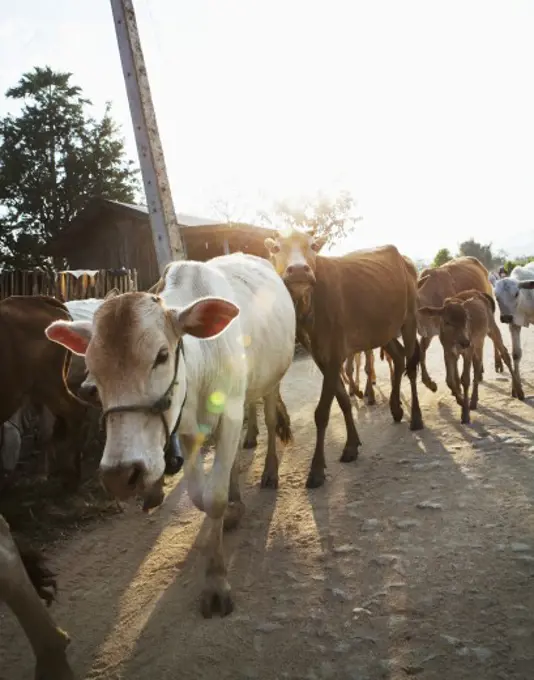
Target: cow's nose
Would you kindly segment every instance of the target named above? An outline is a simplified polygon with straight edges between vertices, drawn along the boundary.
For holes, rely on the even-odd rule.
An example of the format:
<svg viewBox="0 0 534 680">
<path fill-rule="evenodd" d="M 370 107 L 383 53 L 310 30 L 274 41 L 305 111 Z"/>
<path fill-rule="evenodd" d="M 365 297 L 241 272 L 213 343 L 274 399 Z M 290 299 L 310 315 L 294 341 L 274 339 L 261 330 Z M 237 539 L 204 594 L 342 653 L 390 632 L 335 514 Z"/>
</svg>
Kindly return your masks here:
<svg viewBox="0 0 534 680">
<path fill-rule="evenodd" d="M 300 272 L 305 273 L 309 273 L 311 270 L 309 266 L 309 265 L 304 263 L 304 264 L 293 265 L 289 265 L 286 270 L 287 275 Z"/>
<path fill-rule="evenodd" d="M 143 462 L 139 461 L 134 463 L 120 464 L 112 467 L 104 466 L 100 466 L 100 475 L 102 483 L 105 488 L 111 495 L 120 500 L 125 500 L 135 494 L 142 482 L 143 476 L 146 472 L 146 468 Z"/>
<path fill-rule="evenodd" d="M 89 402 L 95 403 L 99 402 L 98 390 L 95 384 L 91 383 L 84 383 L 78 388 L 78 393 L 81 398 Z"/>
<path fill-rule="evenodd" d="M 512 322 L 513 318 L 511 315 L 501 315 L 500 319 L 502 324 L 503 323 L 508 324 Z"/>
</svg>

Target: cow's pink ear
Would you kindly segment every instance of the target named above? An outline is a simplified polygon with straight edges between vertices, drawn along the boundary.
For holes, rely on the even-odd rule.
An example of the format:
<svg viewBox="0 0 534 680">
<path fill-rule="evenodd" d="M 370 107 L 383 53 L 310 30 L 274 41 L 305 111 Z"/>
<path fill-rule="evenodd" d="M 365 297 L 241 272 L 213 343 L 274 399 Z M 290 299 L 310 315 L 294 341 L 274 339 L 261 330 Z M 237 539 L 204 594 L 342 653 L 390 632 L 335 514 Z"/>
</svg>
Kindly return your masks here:
<svg viewBox="0 0 534 680">
<path fill-rule="evenodd" d="M 239 313 L 239 309 L 234 303 L 221 298 L 207 297 L 196 301 L 180 311 L 170 311 L 175 329 L 181 334 L 189 334 L 202 339 L 212 338 L 220 334 Z"/>
<path fill-rule="evenodd" d="M 92 335 L 92 325 L 90 321 L 77 321 L 71 322 L 60 320 L 54 322 L 46 328 L 45 333 L 50 340 L 65 347 L 75 354 L 83 356 L 85 354 Z"/>
</svg>

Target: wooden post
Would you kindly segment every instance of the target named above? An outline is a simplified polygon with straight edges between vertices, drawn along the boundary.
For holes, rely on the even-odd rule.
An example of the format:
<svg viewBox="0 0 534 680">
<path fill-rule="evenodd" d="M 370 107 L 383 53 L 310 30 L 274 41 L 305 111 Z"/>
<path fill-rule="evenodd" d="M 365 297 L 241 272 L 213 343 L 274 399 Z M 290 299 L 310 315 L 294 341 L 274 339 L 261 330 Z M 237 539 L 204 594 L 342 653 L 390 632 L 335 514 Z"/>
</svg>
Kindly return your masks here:
<svg viewBox="0 0 534 680">
<path fill-rule="evenodd" d="M 111 0 L 111 4 L 126 87 L 139 157 L 157 260 L 161 275 L 166 265 L 172 260 L 185 259 L 184 250 L 175 213 L 154 109 L 136 21 L 135 13 L 132 0 Z"/>
</svg>

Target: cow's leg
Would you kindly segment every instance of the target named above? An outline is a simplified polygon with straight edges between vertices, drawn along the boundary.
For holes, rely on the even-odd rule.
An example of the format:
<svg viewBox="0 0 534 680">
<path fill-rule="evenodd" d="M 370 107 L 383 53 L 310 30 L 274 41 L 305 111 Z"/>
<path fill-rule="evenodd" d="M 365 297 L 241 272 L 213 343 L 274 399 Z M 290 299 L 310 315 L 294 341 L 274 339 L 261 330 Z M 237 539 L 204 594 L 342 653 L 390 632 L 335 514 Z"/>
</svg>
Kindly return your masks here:
<svg viewBox="0 0 534 680">
<path fill-rule="evenodd" d="M 224 531 L 230 531 L 234 529 L 238 526 L 245 511 L 245 506 L 241 498 L 239 479 L 239 466 L 237 456 L 231 470 L 229 489 L 229 500 L 227 508 L 225 512 L 223 528 Z"/>
<path fill-rule="evenodd" d="M 348 357 L 345 363 L 345 370 L 348 378 L 349 388 L 349 396 L 356 396 L 361 399 L 363 399 L 363 394 L 360 388 L 361 352 L 356 352 L 355 354 Z"/>
<path fill-rule="evenodd" d="M 36 670 L 35 679 L 40 680 L 72 680 L 74 676 L 66 658 L 66 649 L 69 642 L 68 636 L 60 629 L 55 624 L 39 596 L 36 587 L 41 590 L 54 585 L 52 575 L 40 563 L 34 560 L 32 572 L 36 588 L 31 582 L 22 558 L 12 537 L 6 521 L 0 515 L 0 597 L 14 613 L 26 634 L 36 659 Z"/>
<path fill-rule="evenodd" d="M 361 443 L 354 421 L 350 399 L 341 380 L 339 380 L 337 386 L 335 396 L 344 418 L 347 434 L 347 438 L 340 460 L 342 462 L 353 462 L 358 456 Z"/>
<path fill-rule="evenodd" d="M 473 386 L 469 406 L 469 410 L 476 410 L 478 405 L 478 391 L 480 379 L 480 371 L 482 364 L 483 351 L 484 341 L 473 348 L 472 358 L 473 368 Z"/>
<path fill-rule="evenodd" d="M 257 445 L 257 439 L 259 432 L 257 420 L 257 404 L 254 402 L 248 405 L 247 410 L 247 428 L 245 438 L 243 444 L 243 448 L 248 449 L 254 449 Z"/>
<path fill-rule="evenodd" d="M 367 377 L 366 387 L 365 392 L 365 396 L 367 397 L 369 406 L 376 404 L 375 394 L 374 393 L 373 382 L 376 382 L 376 377 L 374 369 L 374 354 L 373 350 L 365 351 L 365 370 Z"/>
<path fill-rule="evenodd" d="M 204 617 L 209 619 L 215 613 L 225 616 L 232 612 L 233 604 L 223 552 L 223 527 L 226 515 L 227 526 L 231 525 L 228 513 L 229 494 L 232 471 L 237 474 L 234 465 L 238 449 L 242 422 L 225 414 L 221 418 L 212 469 L 207 476 L 203 492 L 203 503 L 205 511 L 211 521 L 210 531 L 206 545 L 207 566 L 206 571 L 206 580 L 201 599 L 201 610 Z"/>
<path fill-rule="evenodd" d="M 494 342 L 494 359 L 495 371 L 498 373 L 502 373 L 504 372 L 504 368 L 499 349 L 498 344 L 497 346 Z"/>
<path fill-rule="evenodd" d="M 48 384 L 44 388 L 34 399 L 39 403 L 44 404 L 55 418 L 52 440 L 48 448 L 51 455 L 47 455 L 48 475 L 60 478 L 68 489 L 75 490 L 81 481 L 81 464 L 82 450 L 86 432 L 87 420 L 87 406 L 76 398 L 67 388 L 63 374 L 59 372 L 56 380 Z"/>
<path fill-rule="evenodd" d="M 433 392 L 437 392 L 437 386 L 435 382 L 431 379 L 428 373 L 426 363 L 426 353 L 432 340 L 432 336 L 422 336 L 420 340 L 420 354 L 421 376 L 422 381 L 425 386 Z"/>
<path fill-rule="evenodd" d="M 517 386 L 518 384 L 521 388 L 522 393 L 522 384 L 520 370 L 520 364 L 522 356 L 521 341 L 521 327 L 510 323 L 510 330 L 512 346 L 512 355 Z M 512 396 L 515 397 L 519 395 L 512 390 Z"/>
<path fill-rule="evenodd" d="M 524 400 L 524 392 L 520 381 L 518 381 L 516 373 L 513 368 L 509 352 L 504 344 L 501 332 L 496 323 L 490 326 L 489 335 L 493 342 L 495 347 L 497 348 L 504 363 L 510 372 L 512 380 L 512 397 Z"/>
<path fill-rule="evenodd" d="M 405 368 L 405 353 L 400 343 L 395 339 L 388 343 L 385 347 L 392 359 L 394 367 L 390 399 L 390 409 L 394 422 L 401 422 L 403 415 L 403 411 L 400 398 L 400 389 L 401 381 Z"/>
<path fill-rule="evenodd" d="M 460 377 L 458 370 L 458 358 L 444 350 L 444 359 L 446 371 L 446 382 L 451 392 L 451 394 L 457 401 L 458 405 L 463 406 L 463 401 Z"/>
<path fill-rule="evenodd" d="M 200 511 L 205 512 L 204 502 L 205 474 L 203 461 L 199 453 L 200 447 L 196 444 L 196 439 L 193 435 L 181 434 L 179 436 L 181 449 L 184 456 L 184 475 L 187 485 L 188 494 L 192 502 Z"/>
<path fill-rule="evenodd" d="M 339 365 L 333 364 L 324 367 L 319 366 L 323 373 L 323 380 L 321 393 L 319 401 L 315 411 L 316 437 L 316 443 L 309 473 L 306 484 L 306 488 L 316 488 L 322 486 L 325 480 L 325 468 L 324 443 L 326 430 L 329 420 L 330 410 L 334 396 L 338 396 L 338 403 L 341 398 L 346 409 L 346 405 L 339 390 L 342 389 L 350 408 L 350 399 L 345 390 L 339 375 L 340 372 Z"/>
<path fill-rule="evenodd" d="M 463 393 L 461 416 L 461 424 L 470 424 L 469 397 L 470 375 L 472 362 L 471 351 L 466 351 L 463 356 L 463 371 L 461 380 Z"/>
<path fill-rule="evenodd" d="M 277 402 L 279 392 L 278 387 L 264 397 L 264 411 L 268 437 L 267 451 L 264 468 L 261 480 L 261 488 L 278 488 L 278 461 L 276 449 Z"/>
<path fill-rule="evenodd" d="M 417 326 L 414 315 L 413 321 L 409 319 L 401 329 L 406 359 L 406 372 L 410 381 L 411 391 L 411 407 L 410 430 L 415 431 L 423 429 L 424 426 L 419 402 L 417 384 L 417 369 L 420 363 L 421 355 L 419 343 L 417 339 Z"/>
<path fill-rule="evenodd" d="M 370 351 L 371 372 L 371 376 L 372 384 L 375 385 L 376 383 L 375 360 L 374 349 Z"/>
</svg>

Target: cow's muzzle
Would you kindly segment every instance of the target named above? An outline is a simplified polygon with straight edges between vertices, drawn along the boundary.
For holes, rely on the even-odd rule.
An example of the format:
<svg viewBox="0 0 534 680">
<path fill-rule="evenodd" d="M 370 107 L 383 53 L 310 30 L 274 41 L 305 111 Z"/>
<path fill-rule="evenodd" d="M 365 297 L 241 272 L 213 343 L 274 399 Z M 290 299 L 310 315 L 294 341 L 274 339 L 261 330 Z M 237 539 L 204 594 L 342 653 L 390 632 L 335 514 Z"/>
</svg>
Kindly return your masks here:
<svg viewBox="0 0 534 680">
<path fill-rule="evenodd" d="M 513 319 L 513 316 L 511 315 L 501 315 L 500 318 L 501 323 L 505 324 L 509 324 L 512 323 Z"/>
<path fill-rule="evenodd" d="M 286 269 L 283 278 L 285 283 L 289 285 L 296 284 L 301 284 L 314 285 L 316 282 L 316 276 L 308 264 L 299 264 L 297 265 L 289 265 Z"/>
<path fill-rule="evenodd" d="M 104 487 L 111 495 L 119 500 L 126 500 L 130 498 L 143 490 L 143 478 L 146 473 L 146 468 L 143 462 L 135 462 L 133 463 L 121 464 L 111 467 L 100 466 L 100 475 L 101 481 Z"/>
</svg>

